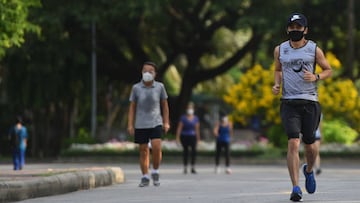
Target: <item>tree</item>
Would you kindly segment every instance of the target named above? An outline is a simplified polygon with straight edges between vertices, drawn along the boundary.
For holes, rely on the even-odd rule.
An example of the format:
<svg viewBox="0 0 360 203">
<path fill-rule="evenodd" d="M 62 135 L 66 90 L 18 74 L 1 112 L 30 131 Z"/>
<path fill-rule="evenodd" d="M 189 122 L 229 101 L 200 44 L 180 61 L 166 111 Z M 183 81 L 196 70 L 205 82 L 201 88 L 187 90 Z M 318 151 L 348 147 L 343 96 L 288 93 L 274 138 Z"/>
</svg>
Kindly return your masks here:
<svg viewBox="0 0 360 203">
<path fill-rule="evenodd" d="M 208 81 L 235 68 L 244 72 L 255 64 L 268 65 L 272 55 L 273 48 L 280 40 L 285 38 L 284 26 L 286 15 L 296 9 L 300 11 L 305 1 L 265 1 L 253 0 L 237 1 L 193 0 L 175 1 L 165 0 L 141 1 L 125 0 L 121 1 L 111 0 L 94 0 L 62 1 L 49 0 L 43 2 L 43 8 L 31 11 L 31 20 L 42 28 L 41 36 L 27 33 L 24 47 L 10 49 L 8 55 L 3 61 L 3 65 L 6 69 L 6 85 L 8 100 L 14 102 L 8 107 L 12 111 L 27 110 L 34 117 L 35 135 L 46 139 L 38 139 L 39 145 L 38 150 L 50 150 L 52 155 L 57 153 L 64 138 L 75 136 L 77 129 L 89 129 L 90 83 L 91 24 L 95 22 L 97 26 L 98 86 L 98 121 L 100 125 L 111 127 L 115 120 L 123 126 L 126 121 L 127 99 L 132 84 L 140 80 L 141 65 L 144 61 L 151 60 L 159 64 L 158 79 L 163 81 L 165 73 L 171 68 L 175 68 L 181 77 L 180 93 L 171 98 L 171 107 L 172 125 L 175 126 L 177 119 L 191 97 L 193 88 L 204 81 Z M 325 13 L 319 5 L 318 10 L 311 11 L 310 18 L 317 13 Z M 231 38 L 237 38 L 236 33 L 240 33 L 243 40 L 240 44 Z M 315 8 L 314 2 L 324 3 L 324 1 L 311 1 L 311 8 Z M 318 34 L 324 33 L 320 30 L 313 30 Z M 328 9 L 337 10 L 329 5 Z M 337 23 L 343 18 L 338 17 Z M 338 52 L 338 49 L 328 46 Z M 231 41 L 228 45 L 225 40 Z M 273 12 L 279 10 L 283 12 Z"/>
<path fill-rule="evenodd" d="M 40 29 L 39 27 L 28 21 L 29 10 L 33 7 L 37 7 L 40 6 L 40 0 L 29 0 L 25 1 L 13 0 L 0 0 L 0 8 L 1 14 L 0 27 L 2 28 L 0 38 L 0 57 L 3 57 L 5 53 L 5 50 L 11 47 L 16 46 L 20 46 L 25 41 L 24 36 L 25 32 L 31 31 L 39 33 Z"/>
<path fill-rule="evenodd" d="M 264 30 L 273 26 L 269 21 L 268 15 L 280 18 L 280 16 L 269 12 L 266 6 L 280 7 L 283 2 L 273 3 L 254 1 L 230 1 L 222 2 L 205 0 L 197 1 L 181 1 L 175 2 L 169 1 L 161 2 L 155 1 L 150 8 L 145 4 L 127 3 L 136 9 L 125 10 L 121 15 L 107 15 L 106 20 L 100 26 L 101 41 L 99 45 L 100 70 L 98 74 L 105 75 L 110 79 L 123 81 L 130 84 L 139 80 L 141 63 L 146 60 L 154 60 L 160 64 L 158 75 L 160 80 L 171 65 L 175 65 L 182 78 L 180 92 L 171 104 L 172 108 L 171 117 L 174 125 L 191 97 L 193 88 L 198 84 L 211 79 L 226 72 L 237 65 L 246 56 L 252 55 L 253 59 L 257 57 L 253 54 L 259 47 L 264 36 L 275 31 L 265 33 Z M 248 40 L 240 46 L 234 46 L 228 51 L 224 53 L 218 52 L 216 48 L 221 44 L 221 40 L 215 41 L 214 37 L 219 30 L 224 28 L 233 31 L 240 29 L 247 33 Z M 204 57 L 214 55 L 221 60 L 215 65 L 204 62 Z M 131 16 L 126 21 L 122 21 L 122 15 Z M 113 28 L 111 32 L 107 29 L 111 24 Z M 115 4 L 111 8 L 118 8 Z"/>
</svg>

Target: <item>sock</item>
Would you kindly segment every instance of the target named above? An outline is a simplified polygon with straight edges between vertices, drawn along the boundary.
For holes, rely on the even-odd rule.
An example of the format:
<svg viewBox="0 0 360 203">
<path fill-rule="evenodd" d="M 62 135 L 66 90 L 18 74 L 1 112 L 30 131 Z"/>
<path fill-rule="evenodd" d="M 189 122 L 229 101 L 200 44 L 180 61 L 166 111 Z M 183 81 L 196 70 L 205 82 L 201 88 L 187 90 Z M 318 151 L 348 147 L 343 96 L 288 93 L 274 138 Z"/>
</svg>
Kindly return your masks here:
<svg viewBox="0 0 360 203">
<path fill-rule="evenodd" d="M 159 173 L 159 169 L 152 169 L 152 174 L 158 174 Z"/>
</svg>

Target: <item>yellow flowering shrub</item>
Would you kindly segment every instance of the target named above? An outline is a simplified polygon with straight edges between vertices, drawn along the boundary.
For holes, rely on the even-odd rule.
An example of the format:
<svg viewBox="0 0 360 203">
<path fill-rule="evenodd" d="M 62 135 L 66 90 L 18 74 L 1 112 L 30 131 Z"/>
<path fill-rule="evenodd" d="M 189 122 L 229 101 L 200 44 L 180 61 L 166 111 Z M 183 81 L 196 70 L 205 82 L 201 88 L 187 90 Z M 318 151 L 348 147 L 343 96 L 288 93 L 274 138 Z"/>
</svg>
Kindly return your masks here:
<svg viewBox="0 0 360 203">
<path fill-rule="evenodd" d="M 347 79 L 338 79 L 330 81 L 325 81 L 318 87 L 319 96 L 319 100 L 322 107 L 322 110 L 327 119 L 330 120 L 336 118 L 342 118 L 348 122 L 350 126 L 360 132 L 360 128 L 358 124 L 360 121 L 360 103 L 359 94 L 354 84 L 351 80 Z"/>
<path fill-rule="evenodd" d="M 241 76 L 239 83 L 232 86 L 224 97 L 224 101 L 234 108 L 233 119 L 238 122 L 246 126 L 253 115 L 260 115 L 266 121 L 270 123 L 280 123 L 279 109 L 280 100 L 280 96 L 274 96 L 271 89 L 273 82 L 273 76 L 274 66 L 269 70 L 265 70 L 261 65 L 257 64 Z"/>
</svg>

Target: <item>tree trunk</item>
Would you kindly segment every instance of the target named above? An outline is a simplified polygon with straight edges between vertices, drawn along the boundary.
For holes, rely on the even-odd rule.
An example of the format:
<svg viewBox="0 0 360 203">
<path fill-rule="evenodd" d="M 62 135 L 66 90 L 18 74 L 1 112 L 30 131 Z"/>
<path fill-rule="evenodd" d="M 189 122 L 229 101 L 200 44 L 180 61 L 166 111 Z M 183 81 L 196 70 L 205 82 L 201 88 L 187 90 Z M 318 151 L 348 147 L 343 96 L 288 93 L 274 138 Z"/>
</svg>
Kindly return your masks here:
<svg viewBox="0 0 360 203">
<path fill-rule="evenodd" d="M 354 0 L 348 0 L 348 29 L 347 42 L 348 46 L 347 51 L 347 59 L 345 68 L 344 75 L 349 78 L 354 79 L 353 71 L 354 65 L 354 36 L 355 26 L 354 11 Z"/>
</svg>

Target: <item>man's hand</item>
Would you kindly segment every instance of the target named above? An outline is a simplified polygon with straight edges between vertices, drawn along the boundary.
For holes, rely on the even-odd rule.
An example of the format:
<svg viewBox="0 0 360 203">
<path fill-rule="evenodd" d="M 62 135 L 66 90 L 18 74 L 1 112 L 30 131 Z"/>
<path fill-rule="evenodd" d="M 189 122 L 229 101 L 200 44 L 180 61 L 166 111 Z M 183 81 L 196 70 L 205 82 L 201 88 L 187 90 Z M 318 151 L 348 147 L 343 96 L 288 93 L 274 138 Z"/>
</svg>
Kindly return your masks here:
<svg viewBox="0 0 360 203">
<path fill-rule="evenodd" d="M 280 92 L 280 85 L 279 84 L 275 84 L 272 88 L 272 91 L 274 95 L 278 95 Z"/>
<path fill-rule="evenodd" d="M 129 134 L 132 136 L 134 135 L 134 127 L 130 126 L 131 127 L 127 127 L 129 128 L 127 129 Z"/>
<path fill-rule="evenodd" d="M 308 70 L 303 69 L 304 75 L 304 80 L 307 82 L 312 82 L 316 81 L 316 75 L 311 72 L 307 71 Z"/>
<path fill-rule="evenodd" d="M 163 127 L 165 134 L 169 131 L 170 127 L 169 123 L 165 123 L 164 122 Z"/>
</svg>

